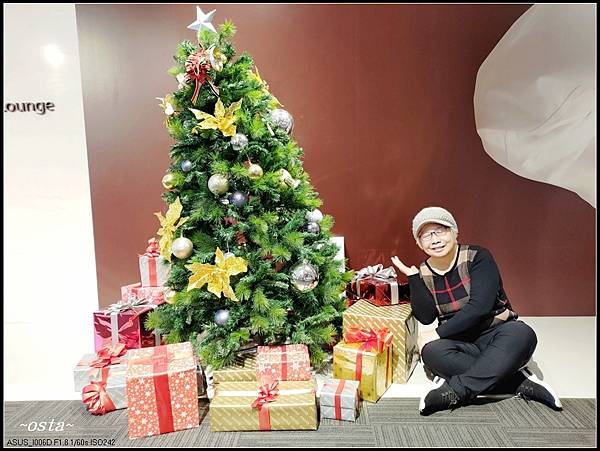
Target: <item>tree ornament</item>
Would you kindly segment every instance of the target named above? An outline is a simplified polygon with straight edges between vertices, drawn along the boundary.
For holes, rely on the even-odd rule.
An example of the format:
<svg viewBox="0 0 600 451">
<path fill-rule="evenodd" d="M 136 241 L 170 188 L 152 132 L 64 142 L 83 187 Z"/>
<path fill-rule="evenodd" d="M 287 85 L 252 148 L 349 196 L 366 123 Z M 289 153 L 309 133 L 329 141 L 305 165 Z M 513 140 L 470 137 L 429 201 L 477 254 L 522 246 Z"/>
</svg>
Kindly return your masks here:
<svg viewBox="0 0 600 451">
<path fill-rule="evenodd" d="M 289 172 L 285 169 L 280 169 L 279 173 L 280 175 L 279 180 L 280 178 L 280 183 L 282 186 L 295 188 L 300 184 L 299 180 L 293 178 Z"/>
<path fill-rule="evenodd" d="M 231 257 L 235 257 L 235 254 L 231 252 L 227 252 L 223 254 L 223 258 L 226 260 Z"/>
<path fill-rule="evenodd" d="M 185 63 L 186 74 L 184 79 L 186 82 L 191 81 L 195 81 L 195 88 L 191 100 L 193 104 L 195 104 L 199 94 L 200 88 L 208 78 L 208 72 L 211 67 L 208 57 L 204 49 L 200 48 L 197 52 L 190 54 Z"/>
<path fill-rule="evenodd" d="M 173 241 L 171 248 L 172 253 L 179 259 L 185 259 L 192 255 L 193 249 L 193 245 L 192 241 L 184 237 L 180 237 Z"/>
<path fill-rule="evenodd" d="M 304 261 L 291 268 L 291 281 L 295 288 L 302 292 L 307 292 L 313 289 L 318 285 L 319 275 L 315 267 L 306 261 Z"/>
<path fill-rule="evenodd" d="M 292 115 L 287 111 L 283 109 L 277 109 L 273 110 L 269 113 L 269 117 L 272 124 L 286 132 L 287 134 L 291 133 L 293 128 L 294 122 Z"/>
<path fill-rule="evenodd" d="M 211 129 L 217 129 L 221 131 L 224 136 L 233 136 L 236 134 L 235 115 L 236 111 L 241 109 L 242 99 L 236 102 L 233 102 L 229 107 L 225 108 L 220 98 L 216 102 L 214 113 L 214 116 L 202 111 L 190 108 L 190 109 L 198 120 L 202 121 L 197 126 L 192 129 L 192 133 L 196 133 L 200 130 Z"/>
<path fill-rule="evenodd" d="M 230 284 L 230 276 L 239 274 L 247 271 L 247 261 L 240 257 L 230 257 L 225 259 L 221 250 L 218 247 L 215 252 L 215 265 L 198 263 L 193 263 L 185 266 L 192 274 L 189 278 L 187 291 L 194 289 L 199 289 L 208 283 L 208 290 L 220 298 L 222 293 L 225 297 L 237 302 L 238 300 Z"/>
<path fill-rule="evenodd" d="M 171 96 L 169 95 L 168 95 L 163 98 L 156 97 L 156 99 L 161 101 L 160 105 L 164 112 L 166 116 L 165 123 L 168 127 L 170 124 L 170 118 L 175 114 L 175 110 L 172 104 L 173 100 Z"/>
<path fill-rule="evenodd" d="M 242 231 L 238 231 L 234 234 L 237 244 L 239 245 L 243 245 L 245 246 L 247 242 L 247 239 Z"/>
<path fill-rule="evenodd" d="M 176 291 L 172 289 L 169 289 L 165 292 L 164 296 L 165 302 L 167 302 L 169 304 L 173 304 L 175 301 L 177 294 L 178 294 L 177 291 Z"/>
<path fill-rule="evenodd" d="M 184 172 L 190 172 L 193 166 L 193 163 L 189 160 L 184 160 L 181 164 L 181 170 Z"/>
<path fill-rule="evenodd" d="M 323 213 L 318 209 L 313 209 L 315 210 L 309 211 L 307 212 L 305 218 L 306 216 L 307 221 L 320 223 L 322 221 L 323 217 Z"/>
<path fill-rule="evenodd" d="M 177 74 L 176 78 L 178 82 L 178 90 L 180 90 L 188 87 L 187 83 L 186 82 L 186 74 L 184 73 L 180 73 L 178 74 Z"/>
<path fill-rule="evenodd" d="M 162 179 L 162 183 L 164 188 L 168 190 L 171 190 L 175 188 L 176 182 L 176 178 L 174 174 L 170 173 L 165 175 Z"/>
<path fill-rule="evenodd" d="M 248 166 L 248 170 L 249 176 L 252 180 L 256 180 L 259 178 L 263 176 L 263 170 L 261 166 L 253 163 Z"/>
<path fill-rule="evenodd" d="M 227 192 L 229 188 L 228 179 L 224 176 L 220 174 L 214 174 L 209 178 L 208 183 L 208 187 L 210 191 L 214 194 L 218 195 L 223 194 Z"/>
<path fill-rule="evenodd" d="M 306 227 L 306 228 L 308 232 L 317 235 L 315 234 L 319 234 L 320 230 L 320 227 L 318 223 L 316 222 L 309 222 Z"/>
<path fill-rule="evenodd" d="M 215 71 L 220 72 L 223 68 L 223 67 L 227 60 L 227 57 L 221 53 L 221 51 L 213 45 L 207 50 L 208 58 L 209 56 L 209 61 L 212 67 Z"/>
<path fill-rule="evenodd" d="M 230 314 L 229 310 L 223 309 L 221 310 L 217 310 L 215 313 L 214 317 L 214 321 L 217 325 L 222 326 L 229 320 Z"/>
<path fill-rule="evenodd" d="M 215 34 L 217 32 L 211 22 L 216 11 L 215 9 L 205 14 L 200 7 L 197 6 L 197 18 L 194 22 L 187 26 L 188 29 L 196 30 L 200 32 L 203 28 L 211 31 Z"/>
<path fill-rule="evenodd" d="M 238 151 L 242 149 L 248 145 L 248 139 L 245 134 L 239 133 L 237 133 L 232 136 L 230 142 L 234 150 Z"/>
<path fill-rule="evenodd" d="M 234 205 L 239 208 L 243 207 L 246 203 L 248 199 L 247 195 L 242 192 L 238 191 L 235 191 L 229 198 L 230 203 Z"/>
<path fill-rule="evenodd" d="M 159 243 L 160 247 L 160 253 L 167 261 L 171 262 L 171 245 L 175 231 L 187 221 L 189 217 L 180 217 L 183 207 L 178 196 L 175 201 L 170 205 L 165 217 L 159 212 L 154 213 L 159 220 L 161 227 L 157 232 L 157 235 L 161 236 Z"/>
</svg>

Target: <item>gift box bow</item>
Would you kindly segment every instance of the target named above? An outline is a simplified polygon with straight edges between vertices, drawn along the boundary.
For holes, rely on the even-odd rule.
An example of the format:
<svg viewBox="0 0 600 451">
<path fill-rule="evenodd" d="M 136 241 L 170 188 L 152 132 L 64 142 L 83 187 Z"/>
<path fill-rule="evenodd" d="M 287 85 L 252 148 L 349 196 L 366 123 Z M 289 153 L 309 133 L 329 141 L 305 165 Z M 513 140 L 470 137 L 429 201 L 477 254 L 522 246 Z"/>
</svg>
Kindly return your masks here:
<svg viewBox="0 0 600 451">
<path fill-rule="evenodd" d="M 121 313 L 130 310 L 135 310 L 140 308 L 144 308 L 149 307 L 154 308 L 158 305 L 148 302 L 150 301 L 146 298 L 137 299 L 134 295 L 130 295 L 128 301 L 120 301 L 116 303 L 109 305 L 105 312 L 112 314 Z"/>
<path fill-rule="evenodd" d="M 156 238 L 152 238 L 148 240 L 148 246 L 145 253 L 142 255 L 145 256 L 153 258 L 156 258 L 160 256 L 160 251 L 159 244 Z"/>
<path fill-rule="evenodd" d="M 363 343 L 363 345 L 359 348 L 364 351 L 370 351 L 374 350 L 378 353 L 382 352 L 386 346 L 390 346 L 392 343 L 393 335 L 388 328 L 374 329 L 363 329 L 353 326 L 348 329 L 344 334 L 344 343 Z"/>
<path fill-rule="evenodd" d="M 273 382 L 259 387 L 258 392 L 258 397 L 251 403 L 252 408 L 257 408 L 261 410 L 264 404 L 272 402 L 276 400 L 279 394 L 279 388 L 278 390 L 279 381 L 275 381 Z"/>
<path fill-rule="evenodd" d="M 93 360 L 89 364 L 89 366 L 95 369 L 102 368 L 112 365 L 120 363 L 123 361 L 122 356 L 126 353 L 125 344 L 121 343 L 117 343 L 116 345 L 112 346 L 109 344 L 105 345 L 101 350 L 97 352 L 97 358 Z"/>
<path fill-rule="evenodd" d="M 374 277 L 383 280 L 396 279 L 397 275 L 393 267 L 389 267 L 384 269 L 382 263 L 377 265 L 369 266 L 363 268 L 356 273 L 354 277 L 355 280 L 358 280 L 370 277 Z"/>
<path fill-rule="evenodd" d="M 95 415 L 103 415 L 111 411 L 117 410 L 115 405 L 106 391 L 107 380 L 108 376 L 108 368 L 102 368 L 102 376 L 100 381 L 93 381 L 82 389 L 82 400 L 89 412 Z"/>
</svg>

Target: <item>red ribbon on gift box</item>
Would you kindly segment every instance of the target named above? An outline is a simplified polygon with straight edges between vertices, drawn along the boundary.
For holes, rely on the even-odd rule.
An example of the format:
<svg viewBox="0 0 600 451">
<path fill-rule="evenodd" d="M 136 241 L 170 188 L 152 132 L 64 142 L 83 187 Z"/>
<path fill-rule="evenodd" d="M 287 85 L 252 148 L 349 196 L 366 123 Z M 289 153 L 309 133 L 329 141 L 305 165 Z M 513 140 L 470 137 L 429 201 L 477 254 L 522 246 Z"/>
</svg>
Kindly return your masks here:
<svg viewBox="0 0 600 451">
<path fill-rule="evenodd" d="M 111 411 L 116 410 L 116 407 L 106 391 L 107 380 L 109 371 L 109 367 L 103 367 L 101 370 L 101 380 L 92 382 L 82 389 L 82 400 L 89 412 L 95 415 L 103 415 Z"/>
<path fill-rule="evenodd" d="M 334 398 L 335 412 L 335 419 L 337 420 L 341 420 L 341 395 L 344 389 L 345 385 L 345 380 L 342 379 L 339 384 L 336 390 Z"/>
<path fill-rule="evenodd" d="M 259 430 L 263 431 L 267 431 L 271 430 L 269 407 L 267 403 L 275 401 L 279 394 L 278 386 L 280 381 L 275 381 L 273 382 L 259 387 L 259 392 L 258 396 L 251 405 L 252 408 L 258 408 L 259 412 Z"/>
<path fill-rule="evenodd" d="M 287 346 L 282 344 L 279 348 L 281 353 L 281 366 L 282 364 L 281 372 L 282 376 L 281 377 L 282 380 L 287 380 L 287 371 L 288 367 L 287 356 Z"/>
<path fill-rule="evenodd" d="M 388 328 L 382 328 L 377 330 L 371 329 L 362 329 L 352 326 L 344 335 L 344 341 L 347 343 L 364 343 L 357 349 L 356 372 L 356 380 L 361 381 L 362 377 L 362 358 L 365 351 L 369 352 L 374 350 L 376 353 L 380 353 L 384 350 L 384 346 L 388 348 L 388 357 L 386 367 L 386 388 L 389 384 L 390 354 L 393 335 L 390 333 Z"/>
<path fill-rule="evenodd" d="M 156 408 L 158 416 L 160 434 L 162 434 L 174 431 L 173 415 L 171 401 L 168 373 L 168 366 L 170 354 L 166 346 L 160 346 L 151 348 L 153 353 L 152 357 L 130 360 L 130 365 L 152 365 L 153 369 L 152 373 L 156 399 Z"/>
</svg>

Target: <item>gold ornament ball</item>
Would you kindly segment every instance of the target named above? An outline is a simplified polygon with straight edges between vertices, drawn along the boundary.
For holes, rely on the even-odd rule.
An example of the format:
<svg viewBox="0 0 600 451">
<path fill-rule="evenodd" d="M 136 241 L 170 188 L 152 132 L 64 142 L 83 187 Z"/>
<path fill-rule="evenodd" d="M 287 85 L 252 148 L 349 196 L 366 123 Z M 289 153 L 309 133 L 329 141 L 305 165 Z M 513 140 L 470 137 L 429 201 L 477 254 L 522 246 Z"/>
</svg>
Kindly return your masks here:
<svg viewBox="0 0 600 451">
<path fill-rule="evenodd" d="M 252 164 L 248 167 L 249 177 L 254 180 L 255 180 L 263 176 L 263 169 L 257 164 Z"/>
<path fill-rule="evenodd" d="M 165 175 L 162 179 L 162 183 L 165 189 L 170 190 L 174 188 L 175 186 L 175 175 L 170 173 Z"/>
<path fill-rule="evenodd" d="M 172 289 L 170 289 L 165 292 L 164 297 L 165 301 L 169 304 L 173 304 L 178 293 L 174 290 Z"/>
<path fill-rule="evenodd" d="M 179 259 L 185 259 L 192 255 L 193 249 L 193 245 L 192 241 L 184 237 L 180 237 L 173 241 L 171 248 L 172 253 Z"/>
</svg>

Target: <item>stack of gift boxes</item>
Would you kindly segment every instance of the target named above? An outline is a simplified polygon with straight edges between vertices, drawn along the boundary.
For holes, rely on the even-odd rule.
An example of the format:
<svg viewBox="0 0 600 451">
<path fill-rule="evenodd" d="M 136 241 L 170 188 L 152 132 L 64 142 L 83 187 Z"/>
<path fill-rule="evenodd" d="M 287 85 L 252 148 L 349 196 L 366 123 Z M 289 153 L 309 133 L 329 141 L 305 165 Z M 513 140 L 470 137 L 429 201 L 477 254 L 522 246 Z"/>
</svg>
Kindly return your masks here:
<svg viewBox="0 0 600 451">
<path fill-rule="evenodd" d="M 316 430 L 318 425 L 316 401 L 316 384 L 312 376 L 308 348 L 301 344 L 275 346 L 258 346 L 256 354 L 242 357 L 232 366 L 213 372 L 214 396 L 209 406 L 211 431 L 255 431 L 278 430 Z"/>
<path fill-rule="evenodd" d="M 137 438 L 196 427 L 199 423 L 198 398 L 206 388 L 205 380 L 190 342 L 161 346 L 153 333 L 145 331 L 143 324 L 145 314 L 163 302 L 164 284 L 168 275 L 168 268 L 157 254 L 156 241 L 150 240 L 147 252 L 139 258 L 142 282 L 122 287 L 122 300 L 107 310 L 94 313 L 96 353 L 84 356 L 75 369 L 75 389 L 82 392 L 82 400 L 92 414 L 103 414 L 116 409 L 128 408 L 129 437 Z M 359 411 L 360 399 L 376 403 L 392 382 L 406 383 L 417 361 L 417 323 L 411 311 L 406 284 L 398 284 L 389 271 L 379 266 L 362 269 L 347 289 L 353 304 L 343 313 L 343 340 L 333 347 L 333 377 L 325 381 L 320 392 L 320 417 L 355 422 Z M 238 356 L 234 364 L 213 372 L 214 396 L 209 404 L 211 431 L 313 430 L 318 428 L 317 385 L 311 372 L 308 348 L 300 343 L 276 346 L 258 346 L 256 352 Z"/>
<path fill-rule="evenodd" d="M 418 360 L 417 337 L 417 322 L 411 312 L 408 284 L 397 282 L 395 271 L 391 267 L 384 269 L 382 265 L 366 267 L 357 272 L 346 291 L 350 307 L 343 313 L 343 341 L 334 346 L 333 375 L 337 379 L 359 381 L 360 396 L 366 401 L 375 402 L 379 399 L 392 383 L 406 383 Z"/>
<path fill-rule="evenodd" d="M 101 415 L 117 409 L 128 408 L 129 438 L 137 438 L 196 427 L 199 423 L 198 397 L 204 394 L 206 384 L 202 370 L 198 363 L 191 342 L 163 345 L 158 331 L 147 331 L 144 326 L 146 315 L 164 302 L 165 283 L 169 274 L 169 266 L 158 251 L 158 243 L 152 238 L 145 254 L 139 256 L 141 282 L 121 287 L 121 300 L 105 309 L 93 313 L 96 354 L 85 355 L 74 369 L 75 390 L 82 393 L 82 400 L 88 410 L 93 414 Z"/>
</svg>

